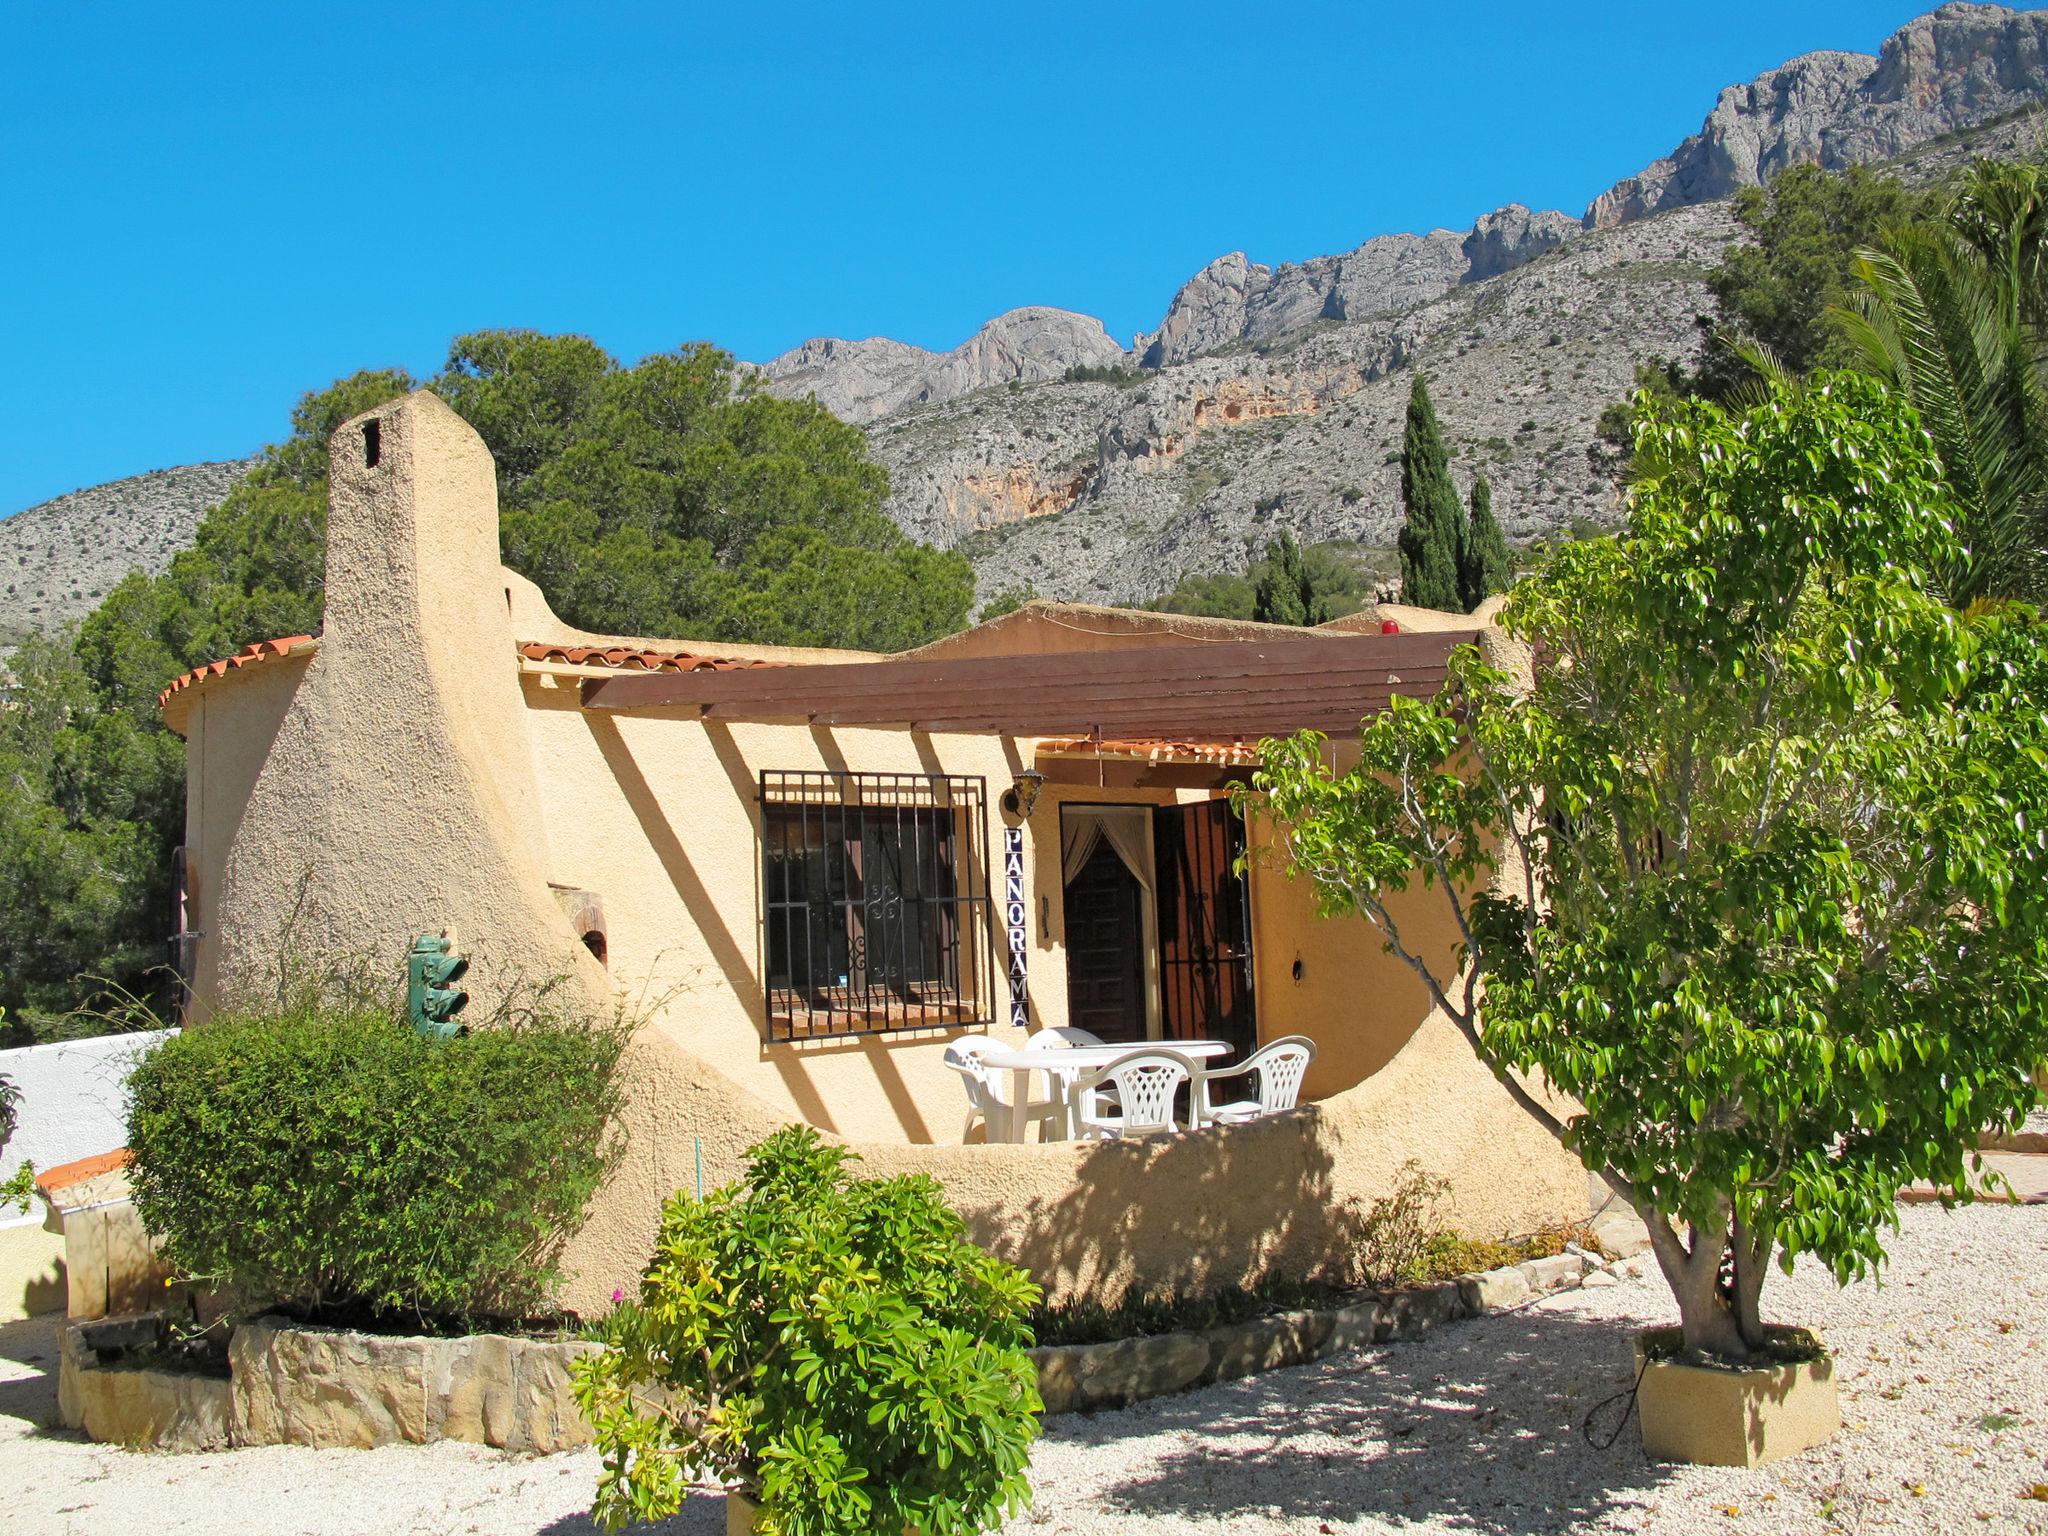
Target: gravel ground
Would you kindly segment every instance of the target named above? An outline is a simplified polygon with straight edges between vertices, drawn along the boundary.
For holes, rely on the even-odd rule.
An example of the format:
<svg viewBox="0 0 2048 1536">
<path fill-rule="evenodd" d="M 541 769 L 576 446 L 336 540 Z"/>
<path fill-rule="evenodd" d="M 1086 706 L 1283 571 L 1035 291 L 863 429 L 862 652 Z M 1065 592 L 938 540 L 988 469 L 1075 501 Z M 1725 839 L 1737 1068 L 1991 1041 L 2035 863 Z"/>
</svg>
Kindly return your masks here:
<svg viewBox="0 0 2048 1536">
<path fill-rule="evenodd" d="M 1459 1324 L 1430 1336 L 1102 1416 L 1055 1420 L 1035 1459 L 1036 1507 L 1010 1527 L 1017 1533 L 1320 1532 L 1895 1532 L 2048 1532 L 2048 1504 L 2023 1497 L 2048 1468 L 2048 1208 L 1981 1207 L 1964 1212 L 1909 1208 L 1887 1283 L 1840 1290 L 1811 1270 L 1771 1282 L 1770 1311 L 1820 1328 L 1837 1351 L 1846 1431 L 1832 1444 L 1754 1472 L 1649 1465 L 1631 1425 L 1609 1451 L 1589 1449 L 1578 1432 L 1587 1408 L 1628 1385 L 1632 1328 L 1671 1315 L 1655 1275 L 1550 1299 L 1518 1313 Z M 205 1456 L 142 1455 L 100 1448 L 53 1432 L 52 1341 L 47 1324 L 0 1329 L 0 1524 L 12 1536 L 148 1531 L 153 1536 L 406 1536 L 410 1533 L 569 1536 L 585 1534 L 596 1460 L 587 1454 L 525 1459 L 454 1445 L 337 1453 L 271 1447 Z M 704 1498 L 660 1531 L 708 1536 L 723 1529 L 720 1501 Z"/>
</svg>

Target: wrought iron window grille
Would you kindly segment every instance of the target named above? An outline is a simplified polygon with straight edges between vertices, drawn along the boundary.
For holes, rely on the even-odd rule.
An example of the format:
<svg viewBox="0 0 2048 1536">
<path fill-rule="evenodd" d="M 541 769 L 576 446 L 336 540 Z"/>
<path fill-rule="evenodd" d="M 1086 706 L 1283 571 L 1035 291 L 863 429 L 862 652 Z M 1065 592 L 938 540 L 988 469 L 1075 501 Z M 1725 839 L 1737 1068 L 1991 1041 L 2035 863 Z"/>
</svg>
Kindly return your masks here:
<svg viewBox="0 0 2048 1536">
<path fill-rule="evenodd" d="M 986 780 L 978 776 L 766 770 L 760 776 L 763 912 L 762 952 L 769 1040 L 791 1042 L 916 1030 L 985 1026 L 993 1015 L 996 989 L 988 857 Z"/>
</svg>

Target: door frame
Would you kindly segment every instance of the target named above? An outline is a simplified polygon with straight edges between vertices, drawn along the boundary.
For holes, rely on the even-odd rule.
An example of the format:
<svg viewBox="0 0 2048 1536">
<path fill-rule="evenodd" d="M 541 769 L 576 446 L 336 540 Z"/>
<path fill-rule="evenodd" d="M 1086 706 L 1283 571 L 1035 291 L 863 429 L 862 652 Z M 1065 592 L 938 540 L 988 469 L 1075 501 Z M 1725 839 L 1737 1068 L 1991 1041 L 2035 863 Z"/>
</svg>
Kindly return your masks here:
<svg viewBox="0 0 2048 1536">
<path fill-rule="evenodd" d="M 1144 1002 L 1144 1025 L 1147 1042 L 1162 1039 L 1163 1017 L 1161 982 L 1161 944 L 1158 919 L 1157 886 L 1158 875 L 1155 857 L 1149 888 L 1143 876 L 1132 872 L 1139 889 L 1140 926 L 1139 941 Z M 1146 848 L 1155 847 L 1158 804 L 1142 801 L 1100 801 L 1062 800 L 1059 804 L 1059 835 L 1057 867 L 1061 897 L 1062 949 L 1066 949 L 1066 913 L 1065 836 L 1066 818 L 1069 810 L 1090 813 L 1107 811 L 1144 814 Z"/>
</svg>

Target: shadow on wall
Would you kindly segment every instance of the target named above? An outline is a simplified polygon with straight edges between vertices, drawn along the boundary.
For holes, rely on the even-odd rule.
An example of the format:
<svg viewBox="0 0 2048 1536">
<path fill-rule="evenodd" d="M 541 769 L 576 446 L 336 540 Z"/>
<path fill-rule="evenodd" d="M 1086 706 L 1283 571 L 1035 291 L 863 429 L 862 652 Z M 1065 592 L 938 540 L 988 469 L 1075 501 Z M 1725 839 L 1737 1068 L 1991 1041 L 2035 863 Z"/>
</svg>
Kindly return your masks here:
<svg viewBox="0 0 2048 1536">
<path fill-rule="evenodd" d="M 10 1298 L 17 1306 L 21 1316 L 32 1317 L 62 1311 L 66 1304 L 69 1287 L 68 1273 L 64 1258 L 58 1257 L 51 1261 L 46 1269 L 24 1281 L 18 1297 Z"/>
<path fill-rule="evenodd" d="M 1306 1530 L 1319 1520 L 1497 1533 L 1575 1530 L 1654 1502 L 1675 1471 L 1647 1462 L 1632 1424 L 1604 1451 L 1586 1443 L 1580 1428 L 1588 1409 L 1631 1386 L 1635 1319 L 1596 1319 L 1545 1308 L 1472 1320 L 1418 1341 L 1341 1354 L 1314 1365 L 1264 1374 L 1119 1413 L 1052 1420 L 1046 1448 L 1054 1453 L 1116 1450 L 1119 1473 L 1100 1492 L 1104 1513 L 1189 1524 L 1277 1516 Z M 1620 1403 L 1609 1404 L 1595 1425 L 1602 1438 L 1613 1430 Z"/>
<path fill-rule="evenodd" d="M 1203 1291 L 1252 1284 L 1271 1273 L 1344 1279 L 1365 1210 L 1356 1199 L 1340 1196 L 1334 1181 L 1335 1161 L 1320 1108 L 1310 1106 L 1255 1124 L 1163 1137 L 1103 1141 L 1080 1151 L 1072 1178 L 1055 1194 L 1032 1195 L 1020 1205 L 960 1203 L 976 1241 L 1033 1272 L 1052 1296 L 1082 1297 L 1113 1306 L 1139 1273 L 1153 1293 Z"/>
<path fill-rule="evenodd" d="M 765 1009 L 765 1002 L 748 955 L 725 924 L 715 902 L 662 809 L 660 802 L 621 736 L 615 722 L 594 710 L 582 713 L 592 735 L 692 921 L 711 950 L 726 984 L 738 995 L 749 1012 L 758 1017 Z"/>
</svg>

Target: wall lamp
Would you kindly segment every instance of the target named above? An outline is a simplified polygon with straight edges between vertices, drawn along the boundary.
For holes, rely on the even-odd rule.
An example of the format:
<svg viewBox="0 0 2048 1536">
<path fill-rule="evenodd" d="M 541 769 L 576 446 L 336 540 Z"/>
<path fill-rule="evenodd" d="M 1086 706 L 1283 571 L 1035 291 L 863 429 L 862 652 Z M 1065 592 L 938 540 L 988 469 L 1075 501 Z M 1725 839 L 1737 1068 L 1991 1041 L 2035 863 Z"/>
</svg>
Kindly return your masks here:
<svg viewBox="0 0 2048 1536">
<path fill-rule="evenodd" d="M 1046 781 L 1044 775 L 1031 769 L 1017 773 L 1013 786 L 1002 796 L 1001 805 L 1007 813 L 1022 820 L 1028 820 L 1043 790 Z"/>
</svg>

